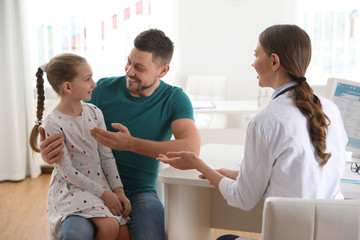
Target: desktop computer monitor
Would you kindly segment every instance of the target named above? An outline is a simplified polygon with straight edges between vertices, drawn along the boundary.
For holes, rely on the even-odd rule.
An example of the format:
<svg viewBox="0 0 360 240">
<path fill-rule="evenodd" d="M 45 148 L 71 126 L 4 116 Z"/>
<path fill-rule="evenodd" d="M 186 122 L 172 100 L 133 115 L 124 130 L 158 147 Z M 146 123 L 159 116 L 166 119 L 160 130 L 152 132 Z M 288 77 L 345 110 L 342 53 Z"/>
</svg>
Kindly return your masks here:
<svg viewBox="0 0 360 240">
<path fill-rule="evenodd" d="M 333 101 L 338 107 L 340 111 L 348 138 L 349 139 L 346 148 L 347 151 L 352 153 L 352 161 L 360 162 L 360 82 L 357 82 L 343 79 L 335 78 L 329 78 L 326 86 L 325 93 L 325 97 Z"/>
</svg>

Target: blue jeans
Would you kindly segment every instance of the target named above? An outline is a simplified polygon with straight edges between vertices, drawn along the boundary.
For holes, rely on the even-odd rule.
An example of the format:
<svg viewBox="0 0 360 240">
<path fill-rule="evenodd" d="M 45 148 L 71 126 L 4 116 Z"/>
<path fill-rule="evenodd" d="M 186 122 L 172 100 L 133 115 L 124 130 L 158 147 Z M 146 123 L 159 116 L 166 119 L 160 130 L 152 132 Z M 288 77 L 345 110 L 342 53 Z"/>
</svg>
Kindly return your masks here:
<svg viewBox="0 0 360 240">
<path fill-rule="evenodd" d="M 132 210 L 130 214 L 130 222 L 129 227 L 133 240 L 165 240 L 164 215 L 164 208 L 155 191 L 149 191 L 136 194 L 128 198 L 131 202 Z M 94 240 L 95 227 L 91 221 L 82 217 L 76 216 L 70 216 L 63 221 L 61 225 L 61 240 L 72 240 L 76 239 L 89 240 Z"/>
<path fill-rule="evenodd" d="M 63 240 L 75 240 L 79 239 L 86 240 L 93 240 L 94 238 L 95 231 L 95 227 L 93 223 L 88 219 L 78 216 L 74 215 L 66 218 L 61 224 L 61 232 L 60 239 Z"/>
<path fill-rule="evenodd" d="M 130 222 L 129 227 L 133 240 L 165 240 L 164 213 L 164 208 L 155 191 L 149 191 L 136 194 L 130 197 L 129 198 L 132 208 L 130 215 Z"/>
</svg>

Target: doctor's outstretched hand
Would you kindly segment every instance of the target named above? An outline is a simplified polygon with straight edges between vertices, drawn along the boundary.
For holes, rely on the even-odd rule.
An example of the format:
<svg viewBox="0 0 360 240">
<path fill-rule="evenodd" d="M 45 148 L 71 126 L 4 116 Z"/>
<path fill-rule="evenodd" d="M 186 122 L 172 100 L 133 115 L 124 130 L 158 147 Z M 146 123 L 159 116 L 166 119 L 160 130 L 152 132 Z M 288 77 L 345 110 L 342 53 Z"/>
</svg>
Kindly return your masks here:
<svg viewBox="0 0 360 240">
<path fill-rule="evenodd" d="M 195 153 L 191 152 L 182 151 L 180 152 L 169 152 L 165 155 L 163 154 L 159 154 L 159 156 L 155 159 L 169 165 L 175 168 L 182 170 L 193 169 L 197 169 L 198 165 L 201 164 L 202 161 Z"/>
<path fill-rule="evenodd" d="M 182 152 L 169 152 L 165 155 L 166 154 L 161 154 L 155 159 L 166 164 L 168 164 L 173 167 L 182 170 L 195 169 L 202 173 L 203 178 L 205 178 L 209 180 L 211 184 L 218 188 L 220 181 L 224 176 L 215 170 L 210 167 L 194 153 L 192 152 L 180 151 Z"/>
</svg>

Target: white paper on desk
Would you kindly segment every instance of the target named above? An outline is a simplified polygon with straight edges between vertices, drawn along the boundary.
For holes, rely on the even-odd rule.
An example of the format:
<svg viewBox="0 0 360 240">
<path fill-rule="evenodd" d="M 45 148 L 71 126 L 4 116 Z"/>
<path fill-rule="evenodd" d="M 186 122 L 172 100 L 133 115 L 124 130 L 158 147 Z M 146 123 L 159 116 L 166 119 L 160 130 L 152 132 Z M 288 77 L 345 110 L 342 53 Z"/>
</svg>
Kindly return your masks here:
<svg viewBox="0 0 360 240">
<path fill-rule="evenodd" d="M 344 171 L 341 182 L 346 182 L 351 183 L 360 184 L 360 174 L 356 173 L 351 170 L 351 162 L 346 162 L 345 168 Z"/>
<path fill-rule="evenodd" d="M 194 101 L 192 102 L 193 108 L 194 109 L 213 109 L 215 108 L 215 104 L 213 102 L 207 101 Z"/>
</svg>

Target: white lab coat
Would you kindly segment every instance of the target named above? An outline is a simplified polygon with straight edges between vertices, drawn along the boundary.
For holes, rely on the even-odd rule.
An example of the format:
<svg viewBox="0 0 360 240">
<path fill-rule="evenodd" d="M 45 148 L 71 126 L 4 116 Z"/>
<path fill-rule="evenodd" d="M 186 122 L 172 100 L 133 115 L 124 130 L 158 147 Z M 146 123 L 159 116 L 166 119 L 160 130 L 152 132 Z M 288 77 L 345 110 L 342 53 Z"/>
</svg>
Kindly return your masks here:
<svg viewBox="0 0 360 240">
<path fill-rule="evenodd" d="M 326 142 L 326 152 L 330 152 L 332 156 L 324 167 L 320 167 L 320 159 L 314 152 L 314 148 L 309 135 L 309 125 L 307 120 L 294 104 L 293 95 L 294 91 L 290 90 L 271 101 L 267 107 L 253 117 L 249 122 L 247 127 L 244 154 L 239 174 L 236 180 L 224 178 L 220 181 L 219 188 L 221 193 L 230 205 L 245 210 L 251 210 L 262 197 L 276 196 L 281 197 L 308 198 L 339 199 L 344 198 L 338 189 L 345 162 L 345 146 L 348 140 L 345 131 L 340 113 L 336 105 L 327 99 L 320 97 L 323 110 L 330 120 Z"/>
</svg>

